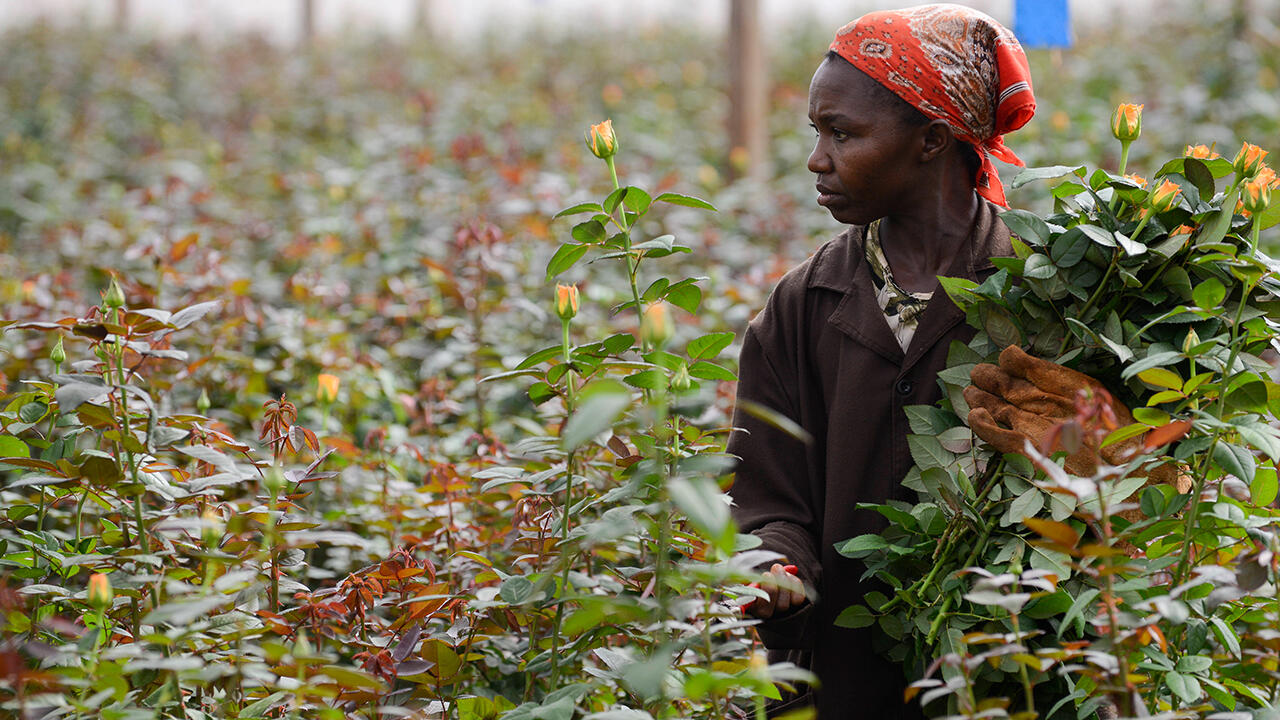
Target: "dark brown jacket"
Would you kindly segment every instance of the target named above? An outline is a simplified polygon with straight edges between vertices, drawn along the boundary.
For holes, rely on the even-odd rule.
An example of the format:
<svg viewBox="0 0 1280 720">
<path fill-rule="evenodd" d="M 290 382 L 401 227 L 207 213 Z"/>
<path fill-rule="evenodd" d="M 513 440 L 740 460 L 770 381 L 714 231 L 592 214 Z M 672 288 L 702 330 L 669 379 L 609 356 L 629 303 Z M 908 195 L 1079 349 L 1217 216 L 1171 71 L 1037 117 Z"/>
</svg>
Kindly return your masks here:
<svg viewBox="0 0 1280 720">
<path fill-rule="evenodd" d="M 736 414 L 728 451 L 741 458 L 731 492 L 739 527 L 762 538 L 764 548 L 784 554 L 818 595 L 818 602 L 759 626 L 773 661 L 790 660 L 815 671 L 823 684 L 816 701 L 819 720 L 907 718 L 920 715 L 918 708 L 903 706 L 904 673 L 900 666 L 880 657 L 872 648 L 873 629 L 850 630 L 834 626 L 833 619 L 871 587 L 860 582 L 863 564 L 836 554 L 834 544 L 858 535 L 882 531 L 887 521 L 876 512 L 855 509 L 860 502 L 879 503 L 891 498 L 915 501 L 915 493 L 899 485 L 912 463 L 906 438 L 909 432 L 904 406 L 936 403 L 942 395 L 935 376 L 944 368 L 950 343 L 973 337 L 963 315 L 940 288 L 935 291 L 906 353 L 902 352 L 877 302 L 862 244 L 863 227 L 852 227 L 784 277 L 763 309 L 748 326 L 741 356 L 738 396 L 777 411 L 802 426 L 815 440 L 808 446 L 740 409 Z M 1012 254 L 1007 228 L 998 220 L 996 206 L 983 202 L 966 249 L 954 261 L 948 275 L 981 280 L 992 272 L 990 257 Z"/>
</svg>

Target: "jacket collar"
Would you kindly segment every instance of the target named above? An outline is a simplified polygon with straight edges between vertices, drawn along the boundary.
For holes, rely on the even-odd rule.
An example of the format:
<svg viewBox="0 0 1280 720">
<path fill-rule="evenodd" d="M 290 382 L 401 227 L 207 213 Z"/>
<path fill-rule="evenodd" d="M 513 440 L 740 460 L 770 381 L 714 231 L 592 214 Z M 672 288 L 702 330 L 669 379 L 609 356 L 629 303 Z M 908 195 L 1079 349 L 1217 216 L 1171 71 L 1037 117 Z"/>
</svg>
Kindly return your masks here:
<svg viewBox="0 0 1280 720">
<path fill-rule="evenodd" d="M 964 314 L 937 285 L 906 353 L 901 348 L 888 326 L 878 305 L 863 247 L 865 226 L 852 226 L 834 240 L 817 258 L 807 286 L 841 291 L 844 296 L 828 320 L 837 328 L 894 363 L 901 364 L 904 373 L 953 327 L 964 320 Z M 994 268 L 990 258 L 1013 255 L 1008 228 L 998 218 L 998 207 L 984 199 L 980 205 L 965 249 L 955 257 L 946 275 L 952 277 L 963 277 L 976 282 Z"/>
</svg>

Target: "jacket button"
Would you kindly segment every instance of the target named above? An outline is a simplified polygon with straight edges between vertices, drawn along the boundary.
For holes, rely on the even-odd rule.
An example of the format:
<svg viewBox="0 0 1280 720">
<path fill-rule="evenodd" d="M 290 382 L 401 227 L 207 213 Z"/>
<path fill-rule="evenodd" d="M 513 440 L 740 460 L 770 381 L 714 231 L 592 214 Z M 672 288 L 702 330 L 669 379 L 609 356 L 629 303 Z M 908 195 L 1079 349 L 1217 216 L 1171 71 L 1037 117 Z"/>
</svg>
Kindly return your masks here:
<svg viewBox="0 0 1280 720">
<path fill-rule="evenodd" d="M 895 386 L 895 390 L 901 395 L 908 395 L 912 392 L 914 385 L 910 380 L 903 379 L 898 381 Z"/>
</svg>

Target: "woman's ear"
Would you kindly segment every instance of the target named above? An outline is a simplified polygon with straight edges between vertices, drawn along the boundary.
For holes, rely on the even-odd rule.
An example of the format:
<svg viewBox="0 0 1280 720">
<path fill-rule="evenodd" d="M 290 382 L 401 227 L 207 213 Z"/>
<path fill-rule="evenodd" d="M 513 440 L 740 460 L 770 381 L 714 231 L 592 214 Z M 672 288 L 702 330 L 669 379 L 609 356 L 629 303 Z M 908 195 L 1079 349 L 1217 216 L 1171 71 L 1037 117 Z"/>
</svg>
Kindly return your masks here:
<svg viewBox="0 0 1280 720">
<path fill-rule="evenodd" d="M 955 145 L 956 141 L 950 126 L 943 120 L 935 119 L 927 123 L 922 129 L 921 162 L 929 162 L 942 155 Z"/>
</svg>

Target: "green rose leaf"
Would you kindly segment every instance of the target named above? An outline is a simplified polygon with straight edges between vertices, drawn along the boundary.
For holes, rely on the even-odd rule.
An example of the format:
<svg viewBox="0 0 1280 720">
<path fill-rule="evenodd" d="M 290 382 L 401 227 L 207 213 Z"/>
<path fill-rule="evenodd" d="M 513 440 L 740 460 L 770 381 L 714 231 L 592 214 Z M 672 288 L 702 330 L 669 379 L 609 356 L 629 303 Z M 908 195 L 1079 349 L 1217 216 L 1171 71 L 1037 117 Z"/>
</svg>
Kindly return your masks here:
<svg viewBox="0 0 1280 720">
<path fill-rule="evenodd" d="M 1050 231 L 1049 227 L 1040 217 L 1028 211 L 1015 209 L 1006 211 L 1000 214 L 1000 219 L 1009 229 L 1011 233 L 1025 240 L 1040 245 L 1045 245 L 1049 239 Z"/>
<path fill-rule="evenodd" d="M 1226 290 L 1221 281 L 1211 277 L 1197 285 L 1193 291 L 1193 298 L 1198 308 L 1208 310 L 1218 310 L 1226 295 Z"/>
</svg>

